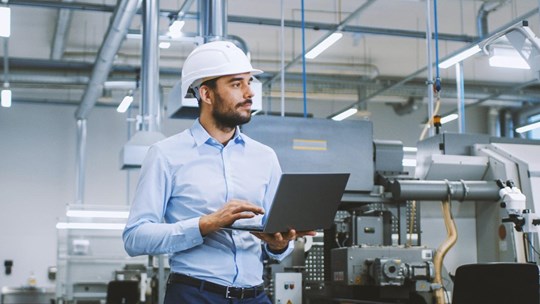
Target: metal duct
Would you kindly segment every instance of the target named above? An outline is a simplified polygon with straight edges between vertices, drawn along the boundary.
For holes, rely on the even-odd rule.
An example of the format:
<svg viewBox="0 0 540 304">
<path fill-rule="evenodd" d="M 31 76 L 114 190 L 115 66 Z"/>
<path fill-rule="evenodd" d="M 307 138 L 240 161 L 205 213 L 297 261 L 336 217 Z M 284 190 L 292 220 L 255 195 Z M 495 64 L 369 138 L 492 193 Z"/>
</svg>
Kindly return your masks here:
<svg viewBox="0 0 540 304">
<path fill-rule="evenodd" d="M 249 59 L 251 59 L 250 54 L 249 48 L 245 40 L 238 36 L 234 35 L 228 35 L 227 38 L 227 40 L 231 41 L 247 55 Z"/>
<path fill-rule="evenodd" d="M 86 119 L 78 119 L 76 123 L 77 123 L 77 164 L 76 187 L 76 193 L 75 204 L 82 204 L 84 199 L 84 179 L 85 175 L 86 145 L 87 132 L 86 123 Z"/>
<path fill-rule="evenodd" d="M 120 46 L 127 33 L 133 17 L 136 13 L 139 5 L 139 0 L 121 0 L 116 9 L 113 15 L 108 29 L 95 61 L 90 81 L 84 94 L 81 102 L 75 114 L 77 119 L 85 119 L 101 95 L 102 94 L 103 84 L 107 78 L 110 70 L 112 66 L 114 57 L 117 53 Z"/>
<path fill-rule="evenodd" d="M 199 35 L 203 37 L 205 43 L 212 41 L 224 39 L 227 35 L 227 0 L 199 0 Z"/>
<path fill-rule="evenodd" d="M 428 180 L 397 180 L 390 184 L 393 200 L 435 200 L 440 201 L 449 199 L 461 201 L 490 201 L 495 202 L 500 199 L 499 192 L 500 188 L 495 181 L 450 181 Z"/>
<path fill-rule="evenodd" d="M 513 132 L 514 126 L 512 116 L 512 109 L 507 108 L 505 109 L 500 110 L 499 119 L 499 123 L 500 127 L 501 137 L 505 137 L 512 138 L 514 137 L 514 130 Z"/>
<path fill-rule="evenodd" d="M 480 40 L 481 39 L 485 38 L 486 33 L 489 33 L 488 26 L 488 14 L 496 10 L 510 1 L 508 0 L 503 0 L 501 1 L 488 1 L 483 3 L 480 8 L 477 15 L 477 32 Z"/>
<path fill-rule="evenodd" d="M 408 114 L 409 114 L 415 111 L 419 108 L 422 101 L 412 96 L 410 96 L 405 103 L 392 103 L 388 104 L 391 105 L 394 111 L 397 115 L 402 116 Z"/>
<path fill-rule="evenodd" d="M 159 71 L 159 18 L 159 0 L 144 0 L 143 13 L 143 35 L 141 73 L 141 99 L 140 103 L 141 115 L 143 119 L 143 131 L 159 131 L 160 119 Z"/>
<path fill-rule="evenodd" d="M 165 138 L 165 137 L 160 131 L 161 120 L 159 82 L 159 50 L 158 46 L 159 42 L 159 0 L 144 0 L 143 13 L 143 42 L 141 72 L 141 90 L 140 113 L 142 120 L 142 129 L 137 132 L 124 146 L 120 155 L 121 169 L 140 168 L 149 148 L 152 144 Z"/>
<path fill-rule="evenodd" d="M 52 45 L 51 54 L 51 59 L 57 60 L 62 58 L 63 53 L 65 48 L 65 43 L 68 29 L 71 23 L 72 15 L 72 11 L 67 9 L 59 9 L 58 16 L 56 24 L 55 32 Z M 64 2 L 73 2 L 73 0 L 64 0 Z"/>
<path fill-rule="evenodd" d="M 491 136 L 497 137 L 501 137 L 500 123 L 499 120 L 500 115 L 500 111 L 499 109 L 494 107 L 490 107 L 489 109 L 488 116 L 488 134 Z"/>
<path fill-rule="evenodd" d="M 207 43 L 212 41 L 223 40 L 227 39 L 227 0 L 199 0 L 199 12 L 198 35 L 203 38 L 203 43 Z M 180 95 L 180 89 L 181 81 L 178 81 L 169 93 L 168 104 L 168 116 L 171 118 L 185 118 L 192 119 L 198 117 L 199 113 L 197 103 L 194 98 L 187 99 Z M 249 56 L 247 45 L 241 38 L 234 36 L 232 41 Z"/>
</svg>

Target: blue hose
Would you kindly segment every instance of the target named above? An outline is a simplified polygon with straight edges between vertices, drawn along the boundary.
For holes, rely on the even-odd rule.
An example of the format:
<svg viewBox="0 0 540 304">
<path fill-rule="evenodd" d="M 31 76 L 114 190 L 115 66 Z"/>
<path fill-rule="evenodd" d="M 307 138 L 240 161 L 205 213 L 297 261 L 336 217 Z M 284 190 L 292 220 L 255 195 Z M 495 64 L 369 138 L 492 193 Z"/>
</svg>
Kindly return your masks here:
<svg viewBox="0 0 540 304">
<path fill-rule="evenodd" d="M 435 49 L 436 65 L 435 63 L 436 71 L 435 88 L 436 92 L 440 92 L 441 88 L 440 74 L 439 67 L 439 50 L 438 27 L 438 23 L 437 4 L 437 0 L 434 0 L 434 27 L 435 45 Z"/>
<path fill-rule="evenodd" d="M 304 0 L 301 0 L 301 17 L 302 39 L 302 70 L 303 92 L 303 110 L 304 108 L 303 117 L 307 119 L 307 85 L 306 74 L 305 43 L 305 20 L 304 11 L 305 13 L 304 4 Z"/>
</svg>

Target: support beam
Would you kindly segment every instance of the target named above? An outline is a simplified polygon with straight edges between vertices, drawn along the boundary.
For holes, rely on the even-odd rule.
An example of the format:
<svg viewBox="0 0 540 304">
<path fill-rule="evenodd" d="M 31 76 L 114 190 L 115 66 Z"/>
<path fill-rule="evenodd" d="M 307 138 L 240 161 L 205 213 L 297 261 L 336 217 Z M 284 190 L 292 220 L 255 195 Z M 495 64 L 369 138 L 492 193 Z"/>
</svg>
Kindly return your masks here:
<svg viewBox="0 0 540 304">
<path fill-rule="evenodd" d="M 10 5 L 16 5 L 57 9 L 82 10 L 104 12 L 114 12 L 115 6 L 111 5 L 100 5 L 89 3 L 74 2 L 70 3 L 47 0 L 9 0 Z M 425 32 L 421 31 L 412 31 L 399 29 L 377 28 L 371 27 L 346 25 L 342 29 L 343 32 L 367 34 L 372 35 L 390 36 L 406 38 L 425 39 Z M 282 23 L 280 19 L 265 18 L 246 16 L 228 15 L 228 22 L 236 23 L 280 27 Z M 452 41 L 469 43 L 478 39 L 474 36 L 449 34 L 439 33 L 438 37 L 440 41 Z M 333 30 L 338 24 L 334 24 L 315 22 L 305 22 L 305 28 L 315 30 Z M 289 20 L 284 20 L 284 26 L 290 28 L 302 28 L 301 21 Z M 160 15 L 167 18 L 171 16 L 179 13 L 178 11 L 168 10 L 161 10 Z M 183 19 L 189 19 L 194 20 L 198 19 L 198 15 L 195 13 L 184 12 Z"/>
</svg>

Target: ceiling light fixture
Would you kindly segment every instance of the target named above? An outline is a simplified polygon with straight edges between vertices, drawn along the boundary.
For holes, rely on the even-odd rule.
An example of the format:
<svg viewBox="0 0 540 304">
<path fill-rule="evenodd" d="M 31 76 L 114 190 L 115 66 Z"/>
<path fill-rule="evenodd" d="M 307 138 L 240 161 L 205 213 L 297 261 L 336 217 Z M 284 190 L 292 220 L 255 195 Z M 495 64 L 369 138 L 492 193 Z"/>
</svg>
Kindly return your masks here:
<svg viewBox="0 0 540 304">
<path fill-rule="evenodd" d="M 4 89 L 1 90 L 1 94 L 0 96 L 1 100 L 0 103 L 2 107 L 6 107 L 7 108 L 11 107 L 12 101 L 12 93 L 10 89 L 9 90 L 9 85 L 6 86 L 6 82 L 4 85 Z"/>
<path fill-rule="evenodd" d="M 183 35 L 182 28 L 184 27 L 185 23 L 185 21 L 181 20 L 174 20 L 169 27 L 169 30 L 168 35 L 173 38 L 175 38 L 179 37 Z"/>
<path fill-rule="evenodd" d="M 490 66 L 494 67 L 498 67 L 520 69 L 530 69 L 529 65 L 516 49 L 508 47 L 493 45 L 490 49 L 490 53 L 489 62 Z"/>
<path fill-rule="evenodd" d="M 341 121 L 357 113 L 359 109 L 355 108 L 350 108 L 332 117 L 332 120 L 337 121 Z"/>
<path fill-rule="evenodd" d="M 59 222 L 55 225 L 57 229 L 77 229 L 100 230 L 122 230 L 125 228 L 125 224 L 119 223 L 73 223 L 63 222 Z"/>
<path fill-rule="evenodd" d="M 418 148 L 416 147 L 410 147 L 404 146 L 403 149 L 404 152 L 417 152 L 418 150 Z"/>
<path fill-rule="evenodd" d="M 164 41 L 159 43 L 159 48 L 163 49 L 167 49 L 170 48 L 171 44 L 170 42 L 166 42 Z"/>
<path fill-rule="evenodd" d="M 481 49 L 478 44 L 477 44 L 443 61 L 439 63 L 439 67 L 443 69 L 449 68 L 455 64 L 460 62 L 476 54 L 481 51 Z"/>
<path fill-rule="evenodd" d="M 10 37 L 11 31 L 11 25 L 10 27 L 11 19 L 11 11 L 9 7 L 3 6 L 1 7 L 0 8 L 0 37 L 4 37 L 6 38 Z"/>
<path fill-rule="evenodd" d="M 441 118 L 440 122 L 442 123 L 440 124 L 444 124 L 452 121 L 457 119 L 459 117 L 458 114 L 453 113 Z"/>
<path fill-rule="evenodd" d="M 523 126 L 519 127 L 515 129 L 516 132 L 521 134 L 535 129 L 540 128 L 540 121 L 538 122 L 533 123 Z"/>
<path fill-rule="evenodd" d="M 117 108 L 117 112 L 122 113 L 126 112 L 129 107 L 133 101 L 134 99 L 132 90 L 131 89 L 123 99 Z"/>
<path fill-rule="evenodd" d="M 113 211 L 91 210 L 68 210 L 66 213 L 67 218 L 68 217 L 92 218 L 112 218 L 127 219 L 130 212 L 126 211 Z"/>
<path fill-rule="evenodd" d="M 305 54 L 305 58 L 309 59 L 313 59 L 315 58 L 343 37 L 343 34 L 340 32 L 335 32 L 325 39 L 320 43 L 309 51 L 309 52 Z"/>
</svg>

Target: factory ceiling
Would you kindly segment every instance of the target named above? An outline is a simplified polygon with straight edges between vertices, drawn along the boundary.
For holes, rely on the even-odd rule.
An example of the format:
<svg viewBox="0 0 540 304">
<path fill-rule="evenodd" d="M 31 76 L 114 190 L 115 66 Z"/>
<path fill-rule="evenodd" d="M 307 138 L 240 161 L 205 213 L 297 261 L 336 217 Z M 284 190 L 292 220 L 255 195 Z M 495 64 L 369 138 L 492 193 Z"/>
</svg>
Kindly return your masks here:
<svg viewBox="0 0 540 304">
<path fill-rule="evenodd" d="M 264 99 L 278 99 L 281 94 L 280 71 L 285 70 L 285 97 L 292 101 L 302 99 L 302 41 L 308 50 L 324 37 L 335 31 L 343 32 L 343 38 L 316 58 L 305 62 L 307 99 L 316 102 L 334 102 L 331 112 L 319 114 L 327 117 L 341 108 L 373 102 L 406 104 L 411 99 L 426 100 L 428 69 L 426 23 L 428 19 L 438 30 L 431 44 L 433 62 L 444 59 L 501 29 L 525 19 L 534 33 L 540 34 L 539 0 L 487 1 L 461 0 L 437 0 L 437 16 L 426 13 L 428 6 L 433 10 L 434 1 L 410 0 L 306 0 L 302 11 L 302 1 L 234 0 L 225 1 L 227 21 L 225 32 L 249 50 L 253 65 L 266 71 L 261 77 Z M 86 97 L 100 50 L 109 48 L 106 38 L 117 6 L 130 1 L 99 0 L 11 0 L 6 4 L 12 9 L 11 36 L 2 55 L 9 57 L 9 74 L 2 73 L 2 81 L 9 81 L 15 102 L 78 104 Z M 480 53 L 463 62 L 465 100 L 470 105 L 519 106 L 540 102 L 539 72 L 489 67 L 487 54 Z M 159 41 L 171 43 L 169 49 L 159 49 L 160 85 L 165 96 L 179 77 L 183 61 L 195 45 L 199 31 L 198 0 L 160 0 L 159 5 Z M 119 49 L 111 57 L 110 72 L 105 74 L 105 84 L 94 104 L 116 106 L 127 89 L 134 89 L 141 68 L 142 54 L 142 11 L 139 1 L 131 1 L 136 3 L 133 12 L 117 12 L 127 15 L 126 34 L 118 41 Z M 443 102 L 454 103 L 456 98 L 455 68 L 440 70 Z M 179 14 L 185 22 L 184 37 L 171 39 L 167 35 L 169 23 Z M 3 60 L 0 65 L 5 72 Z"/>
</svg>

